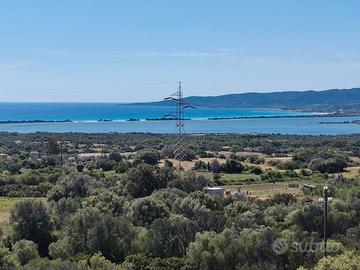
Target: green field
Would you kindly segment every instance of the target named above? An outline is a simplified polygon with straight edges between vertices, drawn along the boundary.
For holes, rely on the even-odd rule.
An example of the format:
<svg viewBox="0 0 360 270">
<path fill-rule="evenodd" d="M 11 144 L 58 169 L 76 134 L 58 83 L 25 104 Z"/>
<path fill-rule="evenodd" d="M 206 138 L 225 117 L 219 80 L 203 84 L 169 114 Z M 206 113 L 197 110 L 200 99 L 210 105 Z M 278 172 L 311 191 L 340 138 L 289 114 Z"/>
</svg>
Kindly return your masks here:
<svg viewBox="0 0 360 270">
<path fill-rule="evenodd" d="M 222 173 L 221 176 L 221 184 L 224 185 L 240 185 L 256 183 L 260 181 L 261 181 L 261 177 L 254 174 L 248 174 L 244 173 L 240 174 L 234 174 Z"/>
<path fill-rule="evenodd" d="M 274 184 L 272 183 L 251 184 L 238 186 L 226 185 L 225 188 L 230 189 L 238 189 L 238 188 L 243 192 L 248 192 L 252 197 L 256 197 L 260 199 L 265 199 L 275 195 L 275 194 L 282 193 L 288 193 L 292 194 L 296 196 L 300 196 L 303 195 L 302 191 L 298 188 L 289 188 L 289 183 L 294 183 L 292 182 L 278 182 Z"/>
<path fill-rule="evenodd" d="M 224 189 L 240 190 L 243 192 L 245 192 L 252 197 L 263 199 L 269 198 L 279 193 L 287 193 L 292 194 L 297 197 L 303 197 L 304 195 L 301 189 L 302 184 L 307 184 L 322 185 L 327 181 L 319 174 L 313 174 L 309 176 L 290 177 L 284 176 L 282 180 L 274 183 L 263 181 L 260 176 L 253 174 L 245 173 L 237 174 L 221 173 L 220 185 L 224 187 Z M 289 188 L 289 184 L 293 184 L 291 183 L 299 184 L 299 188 Z M 212 176 L 212 174 L 208 174 L 207 177 Z"/>
<path fill-rule="evenodd" d="M 16 203 L 23 199 L 24 198 L 14 198 L 0 197 L 0 226 L 4 234 L 8 233 L 10 229 L 10 225 L 9 221 L 10 213 L 11 209 L 15 206 Z"/>
</svg>

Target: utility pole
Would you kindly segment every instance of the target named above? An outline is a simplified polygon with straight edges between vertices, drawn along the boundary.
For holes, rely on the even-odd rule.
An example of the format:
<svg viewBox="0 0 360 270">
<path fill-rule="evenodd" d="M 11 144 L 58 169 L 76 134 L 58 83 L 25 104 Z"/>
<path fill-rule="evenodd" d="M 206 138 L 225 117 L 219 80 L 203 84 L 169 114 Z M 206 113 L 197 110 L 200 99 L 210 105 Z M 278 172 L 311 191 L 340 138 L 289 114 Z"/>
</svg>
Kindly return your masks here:
<svg viewBox="0 0 360 270">
<path fill-rule="evenodd" d="M 327 216 L 328 208 L 327 210 L 328 202 L 328 186 L 324 186 L 324 254 L 326 258 L 327 256 Z"/>
<path fill-rule="evenodd" d="M 320 202 L 324 203 L 323 222 L 323 227 L 324 251 L 324 256 L 327 257 L 327 226 L 328 206 L 328 202 L 332 200 L 332 197 L 329 197 L 328 194 L 329 188 L 326 184 L 323 188 L 324 193 L 324 197 L 319 199 Z"/>
<path fill-rule="evenodd" d="M 63 165 L 63 143 L 64 142 L 60 141 L 60 162 L 61 168 Z"/>
</svg>

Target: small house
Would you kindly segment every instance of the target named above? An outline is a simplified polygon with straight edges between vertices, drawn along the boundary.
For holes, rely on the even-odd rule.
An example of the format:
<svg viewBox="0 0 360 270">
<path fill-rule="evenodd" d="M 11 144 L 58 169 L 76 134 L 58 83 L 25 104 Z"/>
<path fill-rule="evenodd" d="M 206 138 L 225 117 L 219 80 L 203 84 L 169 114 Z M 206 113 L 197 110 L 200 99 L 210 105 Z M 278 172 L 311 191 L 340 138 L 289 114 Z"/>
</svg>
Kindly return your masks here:
<svg viewBox="0 0 360 270">
<path fill-rule="evenodd" d="M 206 187 L 205 189 L 208 194 L 210 195 L 224 197 L 224 189 L 220 187 Z"/>
</svg>

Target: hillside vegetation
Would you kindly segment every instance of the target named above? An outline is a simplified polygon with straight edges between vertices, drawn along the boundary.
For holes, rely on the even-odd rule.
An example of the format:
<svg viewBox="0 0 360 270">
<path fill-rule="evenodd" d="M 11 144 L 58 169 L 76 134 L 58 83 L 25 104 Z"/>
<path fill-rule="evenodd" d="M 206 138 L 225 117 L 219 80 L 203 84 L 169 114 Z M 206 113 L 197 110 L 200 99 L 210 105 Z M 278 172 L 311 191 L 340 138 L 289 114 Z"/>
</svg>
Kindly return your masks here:
<svg viewBox="0 0 360 270">
<path fill-rule="evenodd" d="M 184 139 L 184 159 L 181 170 L 176 169 L 179 163 L 174 159 L 172 147 L 176 136 L 161 134 L 134 134 L 36 133 L 32 134 L 0 133 L 0 270 L 219 270 L 276 270 L 317 270 L 360 269 L 360 135 L 329 136 L 235 135 L 187 135 Z M 325 184 L 329 187 L 328 194 L 332 199 L 328 206 L 328 258 L 324 258 L 323 203 L 319 202 Z M 208 190 L 219 190 L 220 186 L 225 192 L 216 195 Z"/>
<path fill-rule="evenodd" d="M 232 94 L 217 96 L 192 96 L 185 98 L 186 102 L 194 106 L 205 107 L 223 107 L 234 108 L 238 107 L 247 108 L 272 108 L 317 111 L 337 111 L 360 112 L 360 88 L 353 88 L 351 89 L 335 89 L 320 91 L 292 91 L 263 93 L 252 93 Z M 173 100 L 148 103 L 145 104 L 150 105 L 161 105 L 159 106 L 173 105 Z"/>
</svg>

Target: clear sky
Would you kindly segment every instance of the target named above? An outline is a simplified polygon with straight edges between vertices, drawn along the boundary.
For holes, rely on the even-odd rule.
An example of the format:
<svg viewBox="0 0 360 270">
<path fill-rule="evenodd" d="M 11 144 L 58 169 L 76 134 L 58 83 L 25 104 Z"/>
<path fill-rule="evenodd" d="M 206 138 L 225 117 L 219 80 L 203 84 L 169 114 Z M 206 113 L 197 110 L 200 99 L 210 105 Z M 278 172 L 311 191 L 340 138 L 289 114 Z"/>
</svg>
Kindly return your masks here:
<svg viewBox="0 0 360 270">
<path fill-rule="evenodd" d="M 0 0 L 0 101 L 56 101 L 121 102 L 158 100 L 175 91 L 177 80 L 183 80 L 185 95 L 215 95 L 253 91 L 262 92 L 292 90 L 347 88 L 360 86 L 360 1 L 356 0 L 200 0 L 63 0 L 59 1 L 39 0 Z"/>
</svg>

